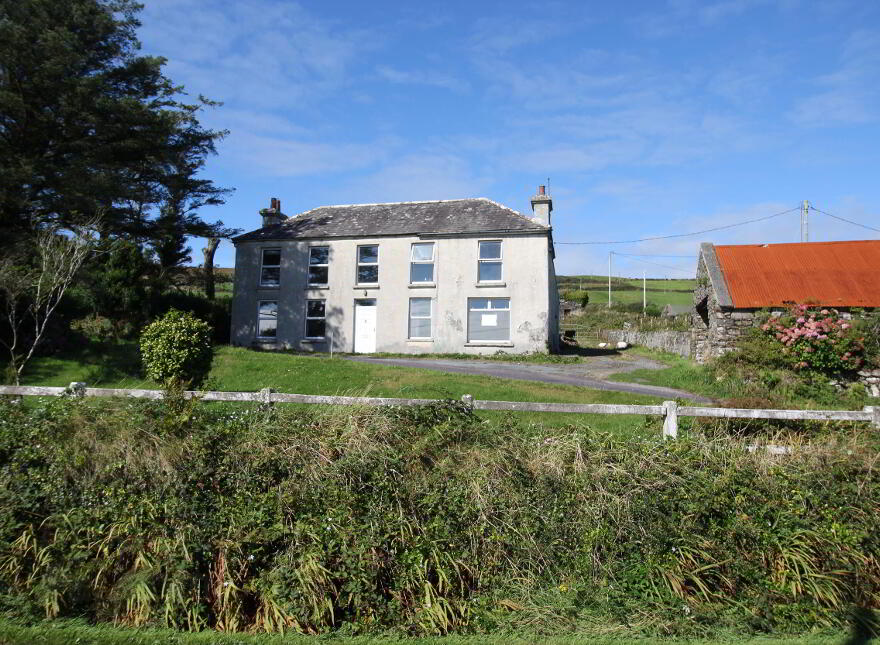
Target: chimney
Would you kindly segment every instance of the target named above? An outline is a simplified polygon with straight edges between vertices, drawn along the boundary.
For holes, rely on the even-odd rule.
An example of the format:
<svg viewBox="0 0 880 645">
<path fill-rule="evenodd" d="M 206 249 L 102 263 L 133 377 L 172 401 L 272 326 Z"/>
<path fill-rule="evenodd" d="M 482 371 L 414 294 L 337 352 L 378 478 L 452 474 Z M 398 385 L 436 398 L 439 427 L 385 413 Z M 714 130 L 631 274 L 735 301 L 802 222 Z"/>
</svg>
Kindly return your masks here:
<svg viewBox="0 0 880 645">
<path fill-rule="evenodd" d="M 553 208 L 552 203 L 552 199 L 546 193 L 546 189 L 544 185 L 540 185 L 536 194 L 531 199 L 531 203 L 534 219 L 546 226 L 550 227 L 550 214 Z"/>
<path fill-rule="evenodd" d="M 278 198 L 272 197 L 270 200 L 270 207 L 261 209 L 260 214 L 262 217 L 262 227 L 265 227 L 281 223 L 287 218 L 281 213 L 281 203 Z"/>
</svg>

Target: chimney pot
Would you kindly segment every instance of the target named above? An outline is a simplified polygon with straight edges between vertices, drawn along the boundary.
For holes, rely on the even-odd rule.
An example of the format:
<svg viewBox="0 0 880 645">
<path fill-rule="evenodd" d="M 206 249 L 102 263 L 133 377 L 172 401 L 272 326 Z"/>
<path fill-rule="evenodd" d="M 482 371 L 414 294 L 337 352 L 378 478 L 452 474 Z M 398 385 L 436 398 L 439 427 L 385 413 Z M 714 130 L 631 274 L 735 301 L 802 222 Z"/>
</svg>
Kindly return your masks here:
<svg viewBox="0 0 880 645">
<path fill-rule="evenodd" d="M 552 200 L 546 193 L 546 185 L 539 185 L 537 192 L 531 199 L 531 204 L 533 212 L 533 218 L 545 226 L 550 226 L 550 215 L 553 209 Z"/>
<path fill-rule="evenodd" d="M 282 222 L 287 218 L 281 213 L 281 203 L 278 198 L 272 197 L 270 200 L 270 207 L 266 209 L 261 209 L 260 213 L 262 217 L 262 227 L 278 224 Z"/>
</svg>

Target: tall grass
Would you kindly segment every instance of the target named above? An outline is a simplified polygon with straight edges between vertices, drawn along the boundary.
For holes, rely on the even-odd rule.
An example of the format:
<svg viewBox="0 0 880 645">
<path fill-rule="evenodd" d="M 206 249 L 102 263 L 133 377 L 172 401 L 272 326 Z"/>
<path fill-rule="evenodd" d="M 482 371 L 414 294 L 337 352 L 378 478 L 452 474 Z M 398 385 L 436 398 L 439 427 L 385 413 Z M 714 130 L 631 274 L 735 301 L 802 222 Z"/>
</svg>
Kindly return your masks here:
<svg viewBox="0 0 880 645">
<path fill-rule="evenodd" d="M 743 631 L 797 631 L 844 624 L 853 607 L 875 609 L 880 603 L 880 526 L 876 440 L 855 432 L 801 445 L 785 459 L 747 451 L 739 438 L 709 432 L 676 442 L 617 438 L 574 425 L 562 428 L 483 423 L 457 403 L 414 409 L 342 408 L 221 410 L 195 402 L 184 403 L 52 400 L 35 407 L 0 403 L 0 610 L 22 617 L 80 617 L 126 625 L 260 632 L 445 634 L 507 630 L 557 634 L 578 631 L 697 635 L 723 629 Z"/>
</svg>

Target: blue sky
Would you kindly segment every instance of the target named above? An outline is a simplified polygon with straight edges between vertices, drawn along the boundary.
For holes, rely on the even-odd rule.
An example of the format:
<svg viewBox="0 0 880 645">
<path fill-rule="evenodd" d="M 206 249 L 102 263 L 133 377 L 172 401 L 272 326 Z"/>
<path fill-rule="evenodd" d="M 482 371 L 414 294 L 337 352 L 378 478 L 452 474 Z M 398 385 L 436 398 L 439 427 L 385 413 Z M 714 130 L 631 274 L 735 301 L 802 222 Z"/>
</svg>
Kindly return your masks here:
<svg viewBox="0 0 880 645">
<path fill-rule="evenodd" d="M 206 169 L 207 176 L 237 190 L 224 206 L 204 211 L 203 217 L 248 230 L 259 227 L 258 210 L 278 196 L 287 215 L 327 204 L 444 199 L 484 196 L 528 214 L 536 185 L 550 182 L 555 242 L 622 240 L 695 231 L 777 213 L 807 200 L 821 209 L 880 229 L 880 1 L 706 0 L 599 2 L 292 2 L 280 0 L 145 0 L 140 36 L 144 52 L 167 57 L 166 73 L 193 95 L 203 94 L 225 104 L 205 115 L 203 124 L 232 131 Z M 700 240 L 719 243 L 798 242 L 800 216 L 795 212 L 763 222 L 695 237 L 622 245 L 557 246 L 557 271 L 562 274 L 606 272 L 608 251 L 632 254 L 695 255 Z M 615 273 L 664 277 L 693 276 L 695 261 L 687 258 L 627 258 L 615 257 Z M 810 240 L 877 239 L 879 234 L 812 213 Z M 215 260 L 222 266 L 234 265 L 233 245 L 224 241 Z M 202 241 L 193 240 L 195 260 Z"/>
</svg>

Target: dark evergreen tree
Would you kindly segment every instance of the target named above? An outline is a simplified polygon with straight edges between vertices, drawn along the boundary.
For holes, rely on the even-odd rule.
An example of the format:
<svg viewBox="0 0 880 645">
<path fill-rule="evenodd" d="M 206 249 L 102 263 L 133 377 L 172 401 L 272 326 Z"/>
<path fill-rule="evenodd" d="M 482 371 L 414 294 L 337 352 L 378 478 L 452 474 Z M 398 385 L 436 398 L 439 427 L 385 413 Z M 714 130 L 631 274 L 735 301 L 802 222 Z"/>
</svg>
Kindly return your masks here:
<svg viewBox="0 0 880 645">
<path fill-rule="evenodd" d="M 0 0 L 0 247 L 24 242 L 35 228 L 48 223 L 66 224 L 78 215 L 103 214 L 103 234 L 153 246 L 166 265 L 175 266 L 186 259 L 185 235 L 225 236 L 230 230 L 203 220 L 198 211 L 201 207 L 222 204 L 228 190 L 216 187 L 210 180 L 197 177 L 207 156 L 216 153 L 215 144 L 226 132 L 202 129 L 197 119 L 200 110 L 213 104 L 201 97 L 194 104 L 181 102 L 182 90 L 162 74 L 164 58 L 139 55 L 136 34 L 138 4 L 129 0 Z"/>
</svg>

